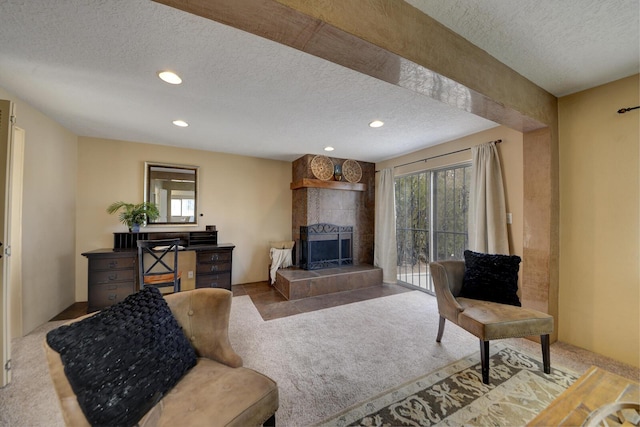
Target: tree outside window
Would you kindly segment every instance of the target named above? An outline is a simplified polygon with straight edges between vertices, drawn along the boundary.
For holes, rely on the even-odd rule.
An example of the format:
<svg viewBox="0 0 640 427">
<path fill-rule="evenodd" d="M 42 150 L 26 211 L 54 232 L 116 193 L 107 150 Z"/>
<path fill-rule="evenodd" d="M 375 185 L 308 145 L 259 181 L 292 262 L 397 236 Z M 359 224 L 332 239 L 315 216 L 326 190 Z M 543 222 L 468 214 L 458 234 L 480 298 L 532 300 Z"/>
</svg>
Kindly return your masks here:
<svg viewBox="0 0 640 427">
<path fill-rule="evenodd" d="M 433 288 L 428 269 L 428 262 L 449 259 L 463 259 L 463 253 L 468 245 L 468 234 L 467 225 L 471 164 L 465 164 L 443 169 L 424 171 L 414 174 L 397 177 L 395 181 L 397 249 L 398 255 L 398 280 L 433 293 Z"/>
</svg>

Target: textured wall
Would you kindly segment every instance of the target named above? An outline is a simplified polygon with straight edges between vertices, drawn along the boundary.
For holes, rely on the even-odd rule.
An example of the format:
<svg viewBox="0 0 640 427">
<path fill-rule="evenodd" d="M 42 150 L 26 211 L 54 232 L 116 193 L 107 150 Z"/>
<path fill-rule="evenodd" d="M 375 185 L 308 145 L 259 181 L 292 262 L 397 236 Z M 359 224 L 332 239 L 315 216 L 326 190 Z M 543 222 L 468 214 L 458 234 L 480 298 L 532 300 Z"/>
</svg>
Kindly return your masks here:
<svg viewBox="0 0 640 427">
<path fill-rule="evenodd" d="M 73 134 L 20 99 L 0 88 L 0 98 L 10 100 L 16 104 L 17 126 L 25 130 L 25 146 L 22 221 L 22 333 L 26 334 L 53 317 L 77 300 L 74 292 L 76 196 L 77 164 L 77 137 Z"/>
<path fill-rule="evenodd" d="M 639 105 L 639 75 L 631 77 L 562 98 L 559 103 L 560 117 L 560 235 L 559 340 L 608 356 L 640 368 L 640 139 L 638 131 L 640 116 L 639 109 L 618 115 L 617 109 Z"/>
<path fill-rule="evenodd" d="M 219 243 L 234 243 L 236 247 L 233 252 L 232 284 L 256 282 L 267 279 L 269 260 L 269 242 L 289 239 L 291 192 L 289 188 L 290 172 L 290 163 L 242 156 L 141 143 L 80 137 L 78 147 L 77 229 L 76 284 L 77 301 L 84 301 L 87 297 L 87 260 L 79 254 L 85 251 L 113 246 L 113 232 L 126 230 L 115 215 L 105 213 L 106 205 L 118 200 L 133 202 L 142 201 L 143 189 L 144 162 L 149 161 L 199 166 L 199 212 L 198 227 L 179 227 L 153 226 L 147 228 L 153 231 L 165 231 L 204 230 L 205 225 L 217 225 Z"/>
</svg>

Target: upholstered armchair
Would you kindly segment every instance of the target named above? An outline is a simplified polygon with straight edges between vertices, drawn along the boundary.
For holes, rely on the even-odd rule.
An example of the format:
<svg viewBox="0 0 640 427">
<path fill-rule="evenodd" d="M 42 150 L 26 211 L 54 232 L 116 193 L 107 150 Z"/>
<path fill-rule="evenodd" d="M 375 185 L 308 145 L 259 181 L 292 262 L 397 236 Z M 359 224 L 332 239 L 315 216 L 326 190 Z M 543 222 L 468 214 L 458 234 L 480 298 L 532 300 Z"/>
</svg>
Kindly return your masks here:
<svg viewBox="0 0 640 427">
<path fill-rule="evenodd" d="M 242 367 L 243 360 L 231 347 L 228 336 L 228 328 L 232 296 L 231 292 L 223 289 L 203 288 L 164 296 L 165 301 L 163 319 L 154 318 L 152 323 L 164 325 L 164 318 L 173 316 L 184 334 L 181 338 L 189 349 L 194 351 L 191 367 L 166 394 L 157 394 L 159 401 L 153 401 L 150 409 L 145 408 L 139 413 L 144 414 L 136 426 L 176 426 L 180 425 L 239 426 L 275 425 L 275 413 L 279 405 L 278 389 L 276 383 L 268 377 L 251 369 Z M 65 370 L 71 368 L 63 365 L 61 354 L 52 348 L 49 336 L 44 344 L 50 373 L 60 404 L 66 426 L 89 426 L 88 417 L 71 385 L 74 381 Z M 165 371 L 153 370 L 151 376 L 166 377 Z M 172 351 L 167 345 L 160 346 L 161 353 Z M 135 345 L 139 333 L 134 340 L 127 340 L 127 347 Z M 94 313 L 69 323 L 89 319 Z M 123 350 L 111 344 L 109 351 Z M 131 349 L 124 352 L 127 356 L 137 350 Z M 147 289 L 138 294 L 158 291 Z M 141 381 L 135 380 L 131 384 L 135 386 Z M 116 397 L 116 393 L 109 393 L 109 397 Z M 139 372 L 132 369 L 131 375 Z"/>
<path fill-rule="evenodd" d="M 553 317 L 545 313 L 514 305 L 470 298 L 461 296 L 465 274 L 465 261 L 450 260 L 430 263 L 430 269 L 434 284 L 440 318 L 436 341 L 441 342 L 447 319 L 480 339 L 480 347 L 483 383 L 489 384 L 489 342 L 495 339 L 535 336 L 539 335 L 541 340 L 544 373 L 550 374 L 549 334 L 553 332 Z"/>
</svg>

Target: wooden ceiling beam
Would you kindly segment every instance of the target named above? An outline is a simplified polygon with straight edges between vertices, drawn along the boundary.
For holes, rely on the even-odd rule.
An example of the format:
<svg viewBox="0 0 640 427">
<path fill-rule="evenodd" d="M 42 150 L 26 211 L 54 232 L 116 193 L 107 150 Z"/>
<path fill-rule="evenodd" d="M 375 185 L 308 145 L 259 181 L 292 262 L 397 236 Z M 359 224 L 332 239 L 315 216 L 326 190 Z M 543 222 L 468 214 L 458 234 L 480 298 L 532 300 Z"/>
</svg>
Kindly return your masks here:
<svg viewBox="0 0 640 427">
<path fill-rule="evenodd" d="M 370 76 L 430 97 L 455 107 L 523 132 L 527 132 L 555 124 L 557 120 L 557 99 L 474 45 L 407 3 L 395 0 L 312 1 L 299 0 L 153 0 L 160 3 L 221 23 L 294 48 Z"/>
</svg>

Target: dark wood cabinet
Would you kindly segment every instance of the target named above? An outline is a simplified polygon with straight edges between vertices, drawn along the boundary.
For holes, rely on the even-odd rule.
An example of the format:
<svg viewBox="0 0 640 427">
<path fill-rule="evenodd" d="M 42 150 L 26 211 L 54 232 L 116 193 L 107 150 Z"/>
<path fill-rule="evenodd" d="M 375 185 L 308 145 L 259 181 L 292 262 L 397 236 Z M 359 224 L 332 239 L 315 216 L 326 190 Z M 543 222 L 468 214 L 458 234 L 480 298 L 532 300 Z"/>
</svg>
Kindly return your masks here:
<svg viewBox="0 0 640 427">
<path fill-rule="evenodd" d="M 202 288 L 206 287 L 231 289 L 232 252 L 234 245 L 221 245 L 214 248 L 204 248 L 196 249 L 196 258 L 197 262 L 196 269 L 196 288 Z"/>
<path fill-rule="evenodd" d="M 194 251 L 196 255 L 195 278 L 195 288 L 222 288 L 231 290 L 232 254 L 235 244 L 217 244 L 217 231 L 194 231 L 185 232 L 114 233 L 114 248 L 98 249 L 82 253 L 88 260 L 88 310 L 91 312 L 103 309 L 122 300 L 127 296 L 139 290 L 137 264 L 137 239 L 154 239 L 179 238 L 186 251 Z"/>
<path fill-rule="evenodd" d="M 115 251 L 111 249 L 100 249 L 92 251 L 86 252 L 81 255 L 88 257 L 88 311 L 91 312 L 103 309 L 122 300 L 127 296 L 135 292 L 137 288 L 136 281 L 136 253 L 133 251 Z"/>
</svg>

